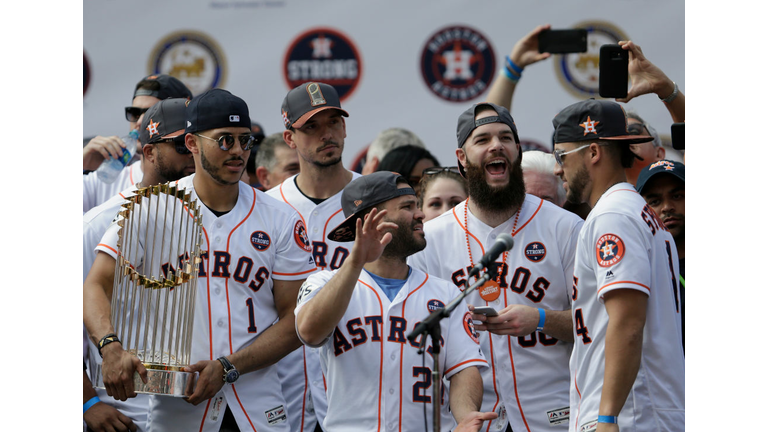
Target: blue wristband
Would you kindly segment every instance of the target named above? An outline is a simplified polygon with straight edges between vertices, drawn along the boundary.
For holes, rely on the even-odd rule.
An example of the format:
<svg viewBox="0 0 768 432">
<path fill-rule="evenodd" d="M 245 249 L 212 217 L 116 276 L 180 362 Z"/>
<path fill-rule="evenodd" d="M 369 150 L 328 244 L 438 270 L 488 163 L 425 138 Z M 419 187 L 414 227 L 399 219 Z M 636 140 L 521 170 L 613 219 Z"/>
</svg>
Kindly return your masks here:
<svg viewBox="0 0 768 432">
<path fill-rule="evenodd" d="M 598 418 L 598 423 L 604 423 L 617 424 L 617 416 L 611 416 L 599 415 Z"/>
<path fill-rule="evenodd" d="M 519 75 L 521 75 L 521 74 L 524 69 L 518 66 L 513 62 L 509 56 L 506 56 L 506 62 L 507 66 Z"/>
<path fill-rule="evenodd" d="M 516 83 L 519 81 L 520 77 L 515 75 L 511 73 L 509 69 L 505 67 L 501 68 L 501 72 L 505 77 L 511 81 Z"/>
<path fill-rule="evenodd" d="M 539 321 L 537 327 L 537 331 L 543 331 L 543 329 L 545 322 L 545 310 L 541 308 L 538 309 L 539 315 Z"/>
<path fill-rule="evenodd" d="M 94 396 L 94 397 L 87 401 L 83 406 L 83 414 L 94 405 L 99 402 L 100 402 L 100 400 L 98 396 Z"/>
</svg>

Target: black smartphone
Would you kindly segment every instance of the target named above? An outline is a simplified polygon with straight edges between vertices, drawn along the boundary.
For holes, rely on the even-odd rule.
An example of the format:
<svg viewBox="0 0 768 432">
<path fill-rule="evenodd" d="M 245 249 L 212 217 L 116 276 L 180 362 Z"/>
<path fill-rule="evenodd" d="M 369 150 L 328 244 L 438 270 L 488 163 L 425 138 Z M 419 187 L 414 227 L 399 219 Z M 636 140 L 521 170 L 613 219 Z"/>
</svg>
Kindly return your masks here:
<svg viewBox="0 0 768 432">
<path fill-rule="evenodd" d="M 671 127 L 671 133 L 672 147 L 677 150 L 685 150 L 685 123 L 673 123 Z"/>
<path fill-rule="evenodd" d="M 481 306 L 479 307 L 475 307 L 473 311 L 472 312 L 476 314 L 480 314 L 488 316 L 497 316 L 498 314 L 496 310 L 494 308 L 485 306 Z"/>
<path fill-rule="evenodd" d="M 583 29 L 567 29 L 565 30 L 545 30 L 539 33 L 538 38 L 539 53 L 551 53 L 555 54 L 587 52 L 587 30 Z"/>
<path fill-rule="evenodd" d="M 620 45 L 616 44 L 607 44 L 601 46 L 600 50 L 599 65 L 599 96 L 606 98 L 626 98 L 628 89 L 628 69 L 629 55 L 628 51 L 622 49 Z"/>
</svg>

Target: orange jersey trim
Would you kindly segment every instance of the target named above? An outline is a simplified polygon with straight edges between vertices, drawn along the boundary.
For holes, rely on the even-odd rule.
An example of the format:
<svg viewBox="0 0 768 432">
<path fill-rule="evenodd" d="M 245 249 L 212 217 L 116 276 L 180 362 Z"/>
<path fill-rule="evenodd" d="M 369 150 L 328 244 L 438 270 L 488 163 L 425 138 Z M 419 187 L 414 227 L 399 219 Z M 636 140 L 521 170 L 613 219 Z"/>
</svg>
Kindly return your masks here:
<svg viewBox="0 0 768 432">
<path fill-rule="evenodd" d="M 308 226 L 302 214 L 288 201 L 283 192 L 283 184 L 281 181 L 279 188 L 280 194 L 284 202 L 293 208 L 300 217 L 305 227 L 309 227 Z"/>
<path fill-rule="evenodd" d="M 117 255 L 119 255 L 119 252 L 110 246 L 108 245 L 99 243 L 97 246 L 98 247 L 100 246 L 108 249 L 113 252 Z"/>
<path fill-rule="evenodd" d="M 317 270 L 317 267 L 313 268 L 315 269 L 311 269 L 303 272 L 295 273 L 288 273 L 272 272 L 273 275 L 290 276 L 301 275 L 309 273 L 311 273 Z"/>
<path fill-rule="evenodd" d="M 255 427 L 252 422 L 239 397 L 236 390 L 234 383 L 232 385 L 232 389 L 238 403 L 241 409 L 246 417 L 254 432 L 256 431 Z"/>
<path fill-rule="evenodd" d="M 470 363 L 478 362 L 486 364 L 488 362 L 482 359 L 471 359 L 455 365 L 449 369 L 445 370 L 443 374 L 444 376 L 446 375 L 453 370 L 465 364 Z"/>
<path fill-rule="evenodd" d="M 540 200 L 539 206 L 537 208 L 528 220 L 521 226 L 518 229 L 512 233 L 513 236 L 520 232 L 528 223 L 530 223 L 537 214 L 543 205 L 543 200 Z M 522 204 L 521 207 L 522 209 Z"/>
<path fill-rule="evenodd" d="M 301 423 L 301 427 L 300 431 L 304 431 L 304 426 L 306 410 L 306 399 L 307 395 L 308 381 L 306 363 L 306 347 L 302 345 L 302 353 L 304 365 L 303 367 L 304 373 L 304 384 L 305 388 L 304 388 L 302 404 Z"/>
<path fill-rule="evenodd" d="M 402 431 L 403 417 L 402 419 L 403 397 L 403 354 L 405 343 L 401 344 L 400 357 L 400 378 L 399 387 L 400 391 L 399 400 L 399 431 Z M 401 308 L 401 318 L 405 321 L 404 311 L 406 307 L 406 303 L 410 296 L 424 286 L 429 278 L 429 275 L 425 273 L 425 277 L 422 283 L 410 292 L 403 301 Z M 438 383 L 433 383 L 433 385 L 440 385 L 439 381 Z M 433 401 L 433 403 L 439 403 L 439 401 Z M 426 338 L 426 335 L 421 336 Z"/>
<path fill-rule="evenodd" d="M 620 284 L 624 284 L 637 285 L 645 289 L 650 292 L 650 287 L 644 285 L 637 282 L 631 281 L 617 281 L 605 285 L 598 289 L 597 292 L 599 296 L 600 292 L 600 291 L 612 285 Z"/>
<path fill-rule="evenodd" d="M 212 399 L 208 399 L 205 409 L 204 414 L 203 412 L 202 420 L 200 425 L 199 432 L 202 432 L 204 428 L 205 422 L 206 416 L 207 418 L 207 413 L 209 409 Z"/>
<path fill-rule="evenodd" d="M 213 360 L 212 325 L 211 314 L 210 281 L 210 266 L 206 270 L 206 290 L 208 311 L 209 341 L 209 360 Z M 201 226 L 202 231 L 205 235 L 206 246 L 206 250 L 209 254 L 209 259 L 205 262 L 210 263 L 210 247 L 209 238 L 207 232 L 205 228 Z"/>
<path fill-rule="evenodd" d="M 485 253 L 482 243 L 475 235 L 468 231 L 467 227 L 463 226 L 457 214 L 456 213 L 456 205 L 452 210 L 454 216 L 459 226 L 470 236 L 477 242 L 481 249 L 482 255 L 486 254 Z"/>
<path fill-rule="evenodd" d="M 382 340 L 380 344 L 380 361 L 379 384 L 378 413 L 378 419 L 377 430 L 381 430 L 381 422 L 382 414 L 381 410 L 382 404 L 382 396 L 381 396 L 383 385 L 383 371 L 384 343 L 385 339 L 384 334 L 384 321 L 382 318 Z M 378 300 L 380 308 L 380 313 L 382 317 L 384 316 L 383 309 L 383 305 L 381 299 L 379 295 L 374 288 L 361 280 L 358 279 L 358 282 L 367 287 L 375 294 Z"/>
</svg>

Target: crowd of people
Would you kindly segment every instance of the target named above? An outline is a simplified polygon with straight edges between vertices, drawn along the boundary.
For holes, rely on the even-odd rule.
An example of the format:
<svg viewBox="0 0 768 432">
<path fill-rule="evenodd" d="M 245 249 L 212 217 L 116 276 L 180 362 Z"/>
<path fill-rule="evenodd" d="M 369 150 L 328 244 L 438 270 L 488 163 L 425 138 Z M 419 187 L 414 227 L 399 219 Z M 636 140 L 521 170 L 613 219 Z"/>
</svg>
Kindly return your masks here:
<svg viewBox="0 0 768 432">
<path fill-rule="evenodd" d="M 655 93 L 675 122 L 684 122 L 684 94 L 631 40 L 619 44 L 629 52 L 631 87 L 625 100 L 583 100 L 561 110 L 553 120 L 552 152 L 522 151 L 511 107 L 524 68 L 551 56 L 538 51 L 537 34 L 551 27 L 543 24 L 516 42 L 484 101 L 467 107 L 457 120 L 456 161 L 438 161 L 421 138 L 401 127 L 387 127 L 375 137 L 358 167 L 345 168 L 342 163 L 348 115 L 332 85 L 310 81 L 288 91 L 280 109 L 286 130 L 268 135 L 250 116 L 246 101 L 224 89 L 212 89 L 194 97 L 182 81 L 167 75 L 145 76 L 136 86 L 125 118 L 139 134 L 135 161 L 124 168 L 116 182 L 106 183 L 94 172 L 103 161 L 119 157 L 127 144 L 117 136 L 96 136 L 83 146 L 83 374 L 84 430 L 155 431 L 184 430 L 219 431 L 270 430 L 294 431 L 431 430 L 432 412 L 438 412 L 442 431 L 675 431 L 684 430 L 684 287 L 685 169 L 682 156 L 664 146 L 655 128 L 620 103 Z M 171 182 L 201 202 L 203 241 L 191 344 L 192 362 L 183 370 L 197 374 L 196 384 L 181 398 L 136 393 L 134 375 L 147 382 L 147 369 L 112 323 L 111 296 L 121 236 L 118 212 L 125 200 L 144 188 Z M 488 281 L 471 291 L 441 324 L 438 342 L 406 337 L 432 312 L 449 304 L 481 277 L 473 269 L 502 234 L 514 238 L 514 246 L 487 264 Z M 439 378 L 418 351 L 421 344 L 431 354 L 438 343 Z M 133 264 L 137 270 L 156 268 L 149 257 Z M 267 243 L 254 244 L 253 232 L 267 237 Z"/>
</svg>

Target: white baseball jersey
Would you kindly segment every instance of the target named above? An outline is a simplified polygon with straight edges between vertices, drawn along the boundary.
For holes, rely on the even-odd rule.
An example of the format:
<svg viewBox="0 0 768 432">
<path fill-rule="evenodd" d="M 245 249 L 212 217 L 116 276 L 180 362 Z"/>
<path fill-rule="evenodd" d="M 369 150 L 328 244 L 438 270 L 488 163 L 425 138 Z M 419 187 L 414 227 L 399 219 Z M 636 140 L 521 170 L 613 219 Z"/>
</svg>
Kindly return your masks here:
<svg viewBox="0 0 768 432">
<path fill-rule="evenodd" d="M 90 210 L 83 217 L 83 282 L 93 264 L 96 254 L 96 247 L 117 214 L 126 197 L 131 195 L 136 190 L 136 186 L 132 186 Z M 125 401 L 120 401 L 108 396 L 104 388 L 95 388 L 97 394 L 102 402 L 112 406 L 133 420 L 140 432 L 146 430 L 146 424 L 149 396 L 145 394 L 139 394 L 134 398 L 130 398 Z M 101 364 L 102 360 L 97 348 L 84 331 L 84 343 L 87 348 L 84 359 L 89 366 L 88 370 L 90 381 L 94 384 L 98 378 L 93 375 L 96 365 Z"/>
<path fill-rule="evenodd" d="M 580 234 L 572 289 L 575 341 L 570 366 L 572 379 L 570 395 L 572 411 L 570 431 L 577 432 L 592 430 L 596 426 L 604 376 L 605 337 L 609 319 L 602 300 L 605 293 L 618 289 L 633 289 L 648 294 L 647 314 L 644 331 L 641 362 L 637 377 L 618 419 L 621 432 L 660 431 L 683 431 L 685 427 L 684 394 L 684 355 L 680 340 L 681 334 L 678 281 L 678 259 L 673 238 L 659 218 L 629 183 L 619 183 L 604 193 L 590 213 Z"/>
<path fill-rule="evenodd" d="M 424 431 L 424 408 L 427 412 L 427 424 L 432 424 L 432 373 L 433 359 L 429 354 L 424 358 L 417 353 L 421 337 L 413 344 L 406 338 L 417 324 L 437 308 L 445 306 L 460 293 L 450 282 L 446 282 L 413 268 L 405 284 L 391 302 L 384 292 L 366 271 L 361 272 L 347 309 L 334 331 L 320 348 L 320 359 L 327 381 L 328 411 L 323 425 L 326 430 L 337 432 L 386 431 Z M 440 369 L 444 377 L 449 378 L 467 367 L 475 366 L 484 369 L 488 365 L 482 354 L 466 303 L 462 301 L 449 317 L 441 321 Z M 320 271 L 310 276 L 302 286 L 295 313 L 311 300 L 336 273 L 336 271 Z M 441 431 L 448 432 L 457 424 L 448 411 L 447 396 L 442 394 Z"/>
<path fill-rule="evenodd" d="M 240 181 L 238 202 L 230 212 L 218 217 L 201 203 L 203 226 L 202 247 L 203 255 L 199 270 L 192 345 L 192 363 L 202 360 L 214 360 L 245 348 L 278 319 L 273 294 L 273 280 L 301 280 L 315 270 L 304 224 L 290 207 Z M 185 430 L 218 431 L 228 404 L 241 430 L 289 430 L 284 400 L 280 387 L 276 365 L 253 372 L 242 375 L 236 383 L 224 386 L 213 398 L 195 407 L 179 398 L 151 396 L 148 424 L 149 431 Z M 110 249 L 117 243 L 117 226 L 112 226 L 97 249 L 115 255 Z M 192 192 L 192 200 L 199 199 L 193 187 L 194 174 L 179 180 L 178 187 Z"/>
<path fill-rule="evenodd" d="M 91 209 L 105 202 L 122 191 L 141 181 L 143 177 L 143 173 L 141 165 L 141 159 L 124 168 L 113 183 L 105 183 L 99 179 L 95 171 L 83 176 L 83 212 L 84 214 Z"/>
<path fill-rule="evenodd" d="M 514 304 L 560 311 L 570 309 L 570 289 L 577 236 L 583 222 L 579 217 L 533 195 L 526 195 L 514 233 L 514 217 L 493 229 L 467 211 L 468 228 L 464 225 L 467 200 L 440 216 L 425 223 L 427 248 L 411 257 L 409 263 L 429 274 L 449 280 L 462 289 L 472 264 L 476 264 L 501 233 L 512 233 L 515 242 L 504 263 L 502 254 L 491 267 L 491 274 L 501 274 L 497 281 L 498 288 L 478 288 L 467 296 L 467 303 L 477 306 L 490 306 L 498 310 Z M 484 394 L 482 412 L 495 411 L 500 417 L 484 425 L 482 431 L 503 431 L 508 421 L 515 432 L 534 431 L 567 430 L 569 406 L 568 388 L 569 384 L 568 363 L 572 347 L 571 343 L 558 340 L 538 331 L 524 337 L 501 336 L 480 331 L 480 343 L 492 367 L 483 372 Z M 467 237 L 472 256 L 470 260 Z"/>
<path fill-rule="evenodd" d="M 322 423 L 327 411 L 325 380 L 321 370 L 318 349 L 302 346 L 278 362 L 279 372 L 289 414 L 292 431 L 313 432 L 317 423 Z M 319 270 L 334 270 L 339 268 L 351 251 L 352 242 L 339 243 L 327 239 L 327 234 L 345 219 L 341 206 L 341 191 L 317 205 L 300 191 L 296 184 L 296 176 L 292 176 L 279 185 L 269 190 L 267 194 L 290 205 L 298 212 L 307 229 L 308 236 L 313 248 L 313 257 Z M 353 172 L 353 180 L 361 175 Z M 301 413 L 301 417 L 294 414 Z"/>
</svg>

